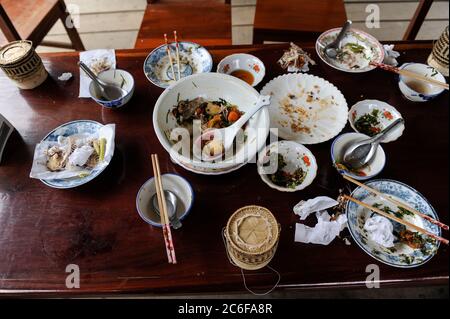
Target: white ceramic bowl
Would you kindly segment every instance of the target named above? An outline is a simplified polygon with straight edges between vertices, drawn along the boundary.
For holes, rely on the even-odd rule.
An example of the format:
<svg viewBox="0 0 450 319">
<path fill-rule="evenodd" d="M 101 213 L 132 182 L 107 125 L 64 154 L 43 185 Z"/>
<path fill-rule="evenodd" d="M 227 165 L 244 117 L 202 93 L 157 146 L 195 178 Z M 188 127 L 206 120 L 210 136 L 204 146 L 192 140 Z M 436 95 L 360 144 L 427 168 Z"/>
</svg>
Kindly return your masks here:
<svg viewBox="0 0 450 319">
<path fill-rule="evenodd" d="M 255 86 L 261 82 L 265 75 L 265 67 L 263 62 L 258 58 L 252 55 L 248 54 L 233 54 L 226 57 L 220 61 L 217 67 L 217 73 L 230 74 L 237 70 L 244 70 L 250 72 L 253 76 L 254 80 L 251 85 Z"/>
<path fill-rule="evenodd" d="M 348 145 L 353 142 L 358 141 L 370 138 L 368 136 L 360 133 L 344 133 L 335 138 L 332 144 L 331 149 L 331 157 L 333 164 L 338 170 L 341 174 L 345 174 L 358 180 L 366 180 L 374 177 L 380 173 L 383 169 L 385 165 L 386 161 L 386 156 L 383 148 L 379 145 L 374 159 L 367 165 L 358 171 L 362 174 L 357 174 L 341 168 L 336 165 L 341 162 L 344 153 Z"/>
<path fill-rule="evenodd" d="M 379 112 L 378 120 L 380 124 L 376 127 L 381 131 L 383 130 L 394 121 L 402 117 L 400 113 L 391 105 L 381 101 L 377 100 L 364 100 L 358 102 L 352 106 L 349 112 L 348 120 L 353 130 L 356 132 L 364 134 L 363 132 L 359 132 L 355 125 L 355 121 L 366 114 L 372 114 L 373 110 L 378 110 Z M 397 140 L 402 134 L 405 128 L 404 122 L 395 129 L 387 134 L 381 142 L 384 143 L 391 142 Z"/>
<path fill-rule="evenodd" d="M 400 75 L 398 83 L 400 90 L 405 97 L 409 100 L 417 102 L 425 102 L 430 100 L 436 97 L 444 91 L 444 89 L 433 85 Z M 434 68 L 428 65 L 419 63 L 406 63 L 398 68 L 407 70 L 433 79 L 441 82 L 446 83 L 445 77 L 438 71 Z M 422 89 L 418 91 L 418 85 Z"/>
<path fill-rule="evenodd" d="M 259 153 L 257 165 L 259 174 L 262 180 L 270 187 L 277 190 L 285 192 L 293 192 L 301 190 L 310 185 L 316 177 L 318 166 L 315 158 L 309 149 L 301 144 L 291 141 L 278 141 L 271 144 Z M 308 173 L 302 183 L 293 188 L 282 187 L 273 183 L 268 176 L 268 174 L 272 174 L 276 172 L 278 168 L 278 162 L 272 164 L 265 168 L 264 163 L 269 164 L 268 162 L 272 153 L 276 153 L 282 155 L 286 163 L 285 171 L 294 172 L 296 169 L 301 168 Z"/>
<path fill-rule="evenodd" d="M 162 182 L 164 190 L 168 190 L 174 193 L 178 199 L 178 203 L 176 212 L 177 216 L 180 220 L 184 219 L 190 211 L 191 208 L 194 201 L 194 192 L 189 182 L 181 176 L 173 174 L 162 174 Z M 138 192 L 136 199 L 136 207 L 141 218 L 148 223 L 154 226 L 161 227 L 160 218 L 158 214 L 153 210 L 151 202 L 152 196 L 156 193 L 155 182 L 154 178 L 152 177 L 143 184 Z"/>
<path fill-rule="evenodd" d="M 228 75 L 216 73 L 202 73 L 183 78 L 176 83 L 165 90 L 158 99 L 155 105 L 153 115 L 153 126 L 159 141 L 166 150 L 176 162 L 180 162 L 184 165 L 192 168 L 196 170 L 202 170 L 206 173 L 221 170 L 226 170 L 246 163 L 256 155 L 259 150 L 263 147 L 269 133 L 269 124 L 270 122 L 267 109 L 264 108 L 254 115 L 249 121 L 246 128 L 247 137 L 244 144 L 237 151 L 233 156 L 226 157 L 223 161 L 215 162 L 207 162 L 201 161 L 190 156 L 181 154 L 172 147 L 174 143 L 168 139 L 173 129 L 179 126 L 171 112 L 173 108 L 179 100 L 192 99 L 196 98 L 200 96 L 208 100 L 217 100 L 222 98 L 229 102 L 238 106 L 240 110 L 245 112 L 254 107 L 260 94 L 248 84 L 234 77 Z"/>
<path fill-rule="evenodd" d="M 89 91 L 92 99 L 102 106 L 106 108 L 112 109 L 116 109 L 121 107 L 125 105 L 131 98 L 134 92 L 135 85 L 133 76 L 128 72 L 124 70 L 118 69 L 112 69 L 101 72 L 98 76 L 101 80 L 107 83 L 117 85 L 123 88 L 127 92 L 126 95 L 118 99 L 110 101 L 100 100 L 100 93 L 97 86 L 92 80 L 89 87 Z"/>
</svg>

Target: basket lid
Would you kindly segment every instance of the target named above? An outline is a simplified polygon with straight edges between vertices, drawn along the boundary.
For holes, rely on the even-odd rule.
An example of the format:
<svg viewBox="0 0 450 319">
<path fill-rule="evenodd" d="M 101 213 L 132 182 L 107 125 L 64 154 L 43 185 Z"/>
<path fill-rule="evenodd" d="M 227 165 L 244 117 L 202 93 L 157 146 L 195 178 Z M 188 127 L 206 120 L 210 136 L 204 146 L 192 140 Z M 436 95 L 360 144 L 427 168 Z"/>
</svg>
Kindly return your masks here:
<svg viewBox="0 0 450 319">
<path fill-rule="evenodd" d="M 8 44 L 0 48 L 0 65 L 6 65 L 14 63 L 20 60 L 29 54 L 32 49 L 32 41 L 20 40 L 19 41 L 15 41 Z"/>
<path fill-rule="evenodd" d="M 269 250 L 277 243 L 279 234 L 279 226 L 273 214 L 266 208 L 259 206 L 245 206 L 236 211 L 229 219 L 226 230 L 227 236 L 234 247 L 244 253 L 255 254 L 261 254 Z"/>
</svg>

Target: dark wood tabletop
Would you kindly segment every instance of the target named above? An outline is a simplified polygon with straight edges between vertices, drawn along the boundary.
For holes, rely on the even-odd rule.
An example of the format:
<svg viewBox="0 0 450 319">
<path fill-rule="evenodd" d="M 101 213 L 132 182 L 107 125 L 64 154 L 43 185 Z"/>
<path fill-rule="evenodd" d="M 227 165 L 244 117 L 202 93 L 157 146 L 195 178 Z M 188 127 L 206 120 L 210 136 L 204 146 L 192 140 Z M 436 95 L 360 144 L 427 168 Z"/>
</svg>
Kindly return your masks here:
<svg viewBox="0 0 450 319">
<path fill-rule="evenodd" d="M 240 271 L 228 261 L 220 232 L 232 213 L 244 205 L 255 204 L 264 206 L 271 210 L 281 225 L 281 236 L 278 249 L 271 266 L 282 274 L 279 289 L 304 289 L 364 287 L 367 264 L 379 264 L 382 286 L 393 285 L 413 286 L 431 284 L 448 284 L 449 266 L 449 248 L 441 246 L 436 256 L 423 266 L 411 269 L 398 269 L 381 264 L 362 251 L 352 239 L 349 247 L 339 238 L 327 246 L 294 243 L 294 229 L 298 218 L 291 210 L 300 200 L 322 195 L 335 196 L 345 184 L 333 167 L 330 158 L 330 141 L 308 147 L 318 159 L 318 175 L 310 187 L 295 193 L 284 193 L 273 190 L 261 181 L 254 164 L 249 164 L 235 172 L 221 176 L 204 176 L 193 174 L 172 163 L 157 139 L 152 126 L 153 107 L 162 90 L 147 81 L 141 69 L 148 50 L 117 50 L 117 67 L 130 71 L 135 78 L 136 88 L 132 100 L 122 109 L 115 111 L 104 109 L 91 100 L 78 98 L 79 72 L 77 65 L 78 53 L 41 54 L 50 76 L 43 85 L 33 90 L 19 90 L 0 72 L 0 112 L 18 129 L 9 142 L 0 170 L 0 292 L 4 294 L 49 295 L 142 293 L 157 294 L 174 293 L 245 292 Z M 449 131 L 448 112 L 449 97 L 447 91 L 429 103 L 413 103 L 403 98 L 398 88 L 396 76 L 381 70 L 360 74 L 348 74 L 332 69 L 320 61 L 312 47 L 305 47 L 319 65 L 310 67 L 310 73 L 326 78 L 341 90 L 350 106 L 363 99 L 378 99 L 395 106 L 406 119 L 406 129 L 400 139 L 383 146 L 387 154 L 387 165 L 379 176 L 401 181 L 419 190 L 432 204 L 444 222 L 448 224 L 449 198 L 448 161 Z M 77 119 L 89 119 L 105 123 L 116 123 L 116 150 L 113 160 L 103 173 L 89 184 L 70 190 L 52 189 L 29 176 L 35 146 L 49 131 L 63 123 Z M 145 223 L 136 212 L 135 199 L 140 186 L 152 175 L 150 153 L 159 153 L 162 171 L 179 174 L 190 181 L 195 191 L 195 203 L 182 228 L 173 232 L 178 264 L 168 266 L 161 230 Z M 238 52 L 250 52 L 263 60 L 266 67 L 266 75 L 258 90 L 272 78 L 284 72 L 276 63 L 287 45 L 273 45 L 211 47 L 210 51 L 216 63 L 226 55 Z M 401 55 L 398 62 L 425 62 L 431 50 L 431 43 L 398 44 Z M 259 271 L 246 273 L 247 284 L 256 290 L 269 288 L 277 278 L 266 268 Z M 67 264 L 79 265 L 81 281 L 79 289 L 66 289 Z M 66 83 L 56 79 L 62 72 L 72 72 L 74 77 Z M 305 221 L 309 225 L 316 223 L 313 217 Z M 347 229 L 342 235 L 350 238 Z M 351 131 L 348 124 L 343 131 Z"/>
</svg>

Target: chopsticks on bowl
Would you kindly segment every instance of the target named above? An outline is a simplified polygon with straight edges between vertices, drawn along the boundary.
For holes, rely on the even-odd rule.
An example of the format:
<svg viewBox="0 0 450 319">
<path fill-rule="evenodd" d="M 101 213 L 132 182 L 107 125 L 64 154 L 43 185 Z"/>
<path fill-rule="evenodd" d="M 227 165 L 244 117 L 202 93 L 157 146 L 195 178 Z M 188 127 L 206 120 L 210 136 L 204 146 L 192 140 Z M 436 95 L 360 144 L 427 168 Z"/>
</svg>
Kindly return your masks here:
<svg viewBox="0 0 450 319">
<path fill-rule="evenodd" d="M 177 70 L 178 76 L 178 80 L 182 79 L 181 78 L 181 70 L 180 72 L 181 66 L 180 62 L 179 49 L 179 45 L 177 37 L 177 30 L 173 31 L 175 44 L 176 48 L 176 56 L 178 69 Z"/>
<path fill-rule="evenodd" d="M 407 205 L 406 205 L 399 201 L 386 194 L 384 194 L 375 189 L 372 188 L 358 181 L 347 175 L 343 174 L 342 173 L 343 178 L 365 189 L 373 194 L 381 197 L 392 203 L 397 206 L 407 210 L 415 214 L 445 230 L 449 230 L 449 226 L 437 220 L 436 220 L 429 216 L 420 212 L 417 210 Z"/>
<path fill-rule="evenodd" d="M 157 193 L 158 205 L 160 209 L 161 215 L 161 222 L 166 251 L 167 252 L 168 262 L 172 264 L 176 264 L 177 262 L 175 254 L 175 250 L 172 238 L 171 230 L 167 210 L 166 201 L 164 196 L 164 192 L 162 184 L 160 171 L 159 162 L 157 154 L 152 154 L 151 157 L 154 175 L 156 192 Z"/>
<path fill-rule="evenodd" d="M 402 75 L 406 77 L 413 78 L 420 81 L 427 82 L 433 85 L 440 87 L 444 89 L 449 90 L 449 84 L 423 76 L 414 72 L 389 65 L 372 61 L 370 64 L 371 65 L 375 66 L 381 69 Z"/>
<path fill-rule="evenodd" d="M 343 198 L 351 201 L 359 205 L 369 209 L 376 213 L 377 213 L 391 220 L 395 221 L 412 229 L 413 229 L 418 232 L 426 235 L 446 245 L 449 245 L 449 241 L 446 239 L 436 235 L 426 230 L 411 223 L 401 219 L 395 216 L 383 211 L 378 208 L 372 206 L 352 197 L 348 195 L 344 194 Z"/>
<path fill-rule="evenodd" d="M 175 82 L 177 80 L 175 75 L 173 63 L 171 52 L 167 37 L 167 34 L 164 34 L 164 39 L 165 41 L 167 54 L 168 56 L 171 69 L 173 78 Z"/>
</svg>

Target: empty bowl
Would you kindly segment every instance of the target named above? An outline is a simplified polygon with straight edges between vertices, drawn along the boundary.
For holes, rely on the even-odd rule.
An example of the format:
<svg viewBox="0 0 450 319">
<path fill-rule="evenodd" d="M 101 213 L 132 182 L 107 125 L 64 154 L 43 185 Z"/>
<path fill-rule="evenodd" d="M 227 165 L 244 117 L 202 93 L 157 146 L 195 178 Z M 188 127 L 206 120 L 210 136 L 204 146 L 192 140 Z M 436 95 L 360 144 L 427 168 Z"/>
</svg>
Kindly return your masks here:
<svg viewBox="0 0 450 319">
<path fill-rule="evenodd" d="M 176 214 L 180 221 L 185 218 L 190 211 L 194 200 L 194 192 L 189 182 L 181 176 L 174 174 L 161 174 L 163 189 L 170 191 L 176 195 L 178 200 L 177 204 Z M 157 227 L 161 227 L 161 220 L 159 215 L 154 211 L 151 200 L 156 191 L 154 178 L 152 177 L 144 183 L 138 192 L 136 199 L 136 205 L 138 213 L 143 220 L 152 225 Z"/>
<path fill-rule="evenodd" d="M 398 84 L 401 92 L 407 99 L 412 101 L 419 102 L 425 102 L 430 100 L 436 97 L 444 91 L 444 89 L 426 82 L 411 78 L 400 75 Z M 406 63 L 398 68 L 407 70 L 430 78 L 441 82 L 446 83 L 444 76 L 434 68 L 428 65 L 419 63 Z"/>
<path fill-rule="evenodd" d="M 121 107 L 125 105 L 131 98 L 134 92 L 135 85 L 133 76 L 128 72 L 124 70 L 116 69 L 111 69 L 102 72 L 98 75 L 99 79 L 106 83 L 116 85 L 121 87 L 126 93 L 125 95 L 118 99 L 112 100 L 110 101 L 102 99 L 100 90 L 96 84 L 92 80 L 89 87 L 89 91 L 92 99 L 102 106 L 106 108 L 112 109 L 116 109 Z"/>
<path fill-rule="evenodd" d="M 346 133 L 340 135 L 336 137 L 332 144 L 331 149 L 331 157 L 333 164 L 339 172 L 339 173 L 347 175 L 355 179 L 360 180 L 366 180 L 371 178 L 379 174 L 383 169 L 385 165 L 386 161 L 386 156 L 383 149 L 379 144 L 375 157 L 368 164 L 361 168 L 357 170 L 350 170 L 343 166 L 342 161 L 343 156 L 346 150 L 350 143 L 370 138 L 368 136 L 360 133 Z"/>
<path fill-rule="evenodd" d="M 258 58 L 252 55 L 248 54 L 233 54 L 226 57 L 219 62 L 217 69 L 218 73 L 228 74 L 239 78 L 244 81 L 250 85 L 255 86 L 261 82 L 264 77 L 265 73 L 265 67 L 262 61 Z"/>
</svg>

